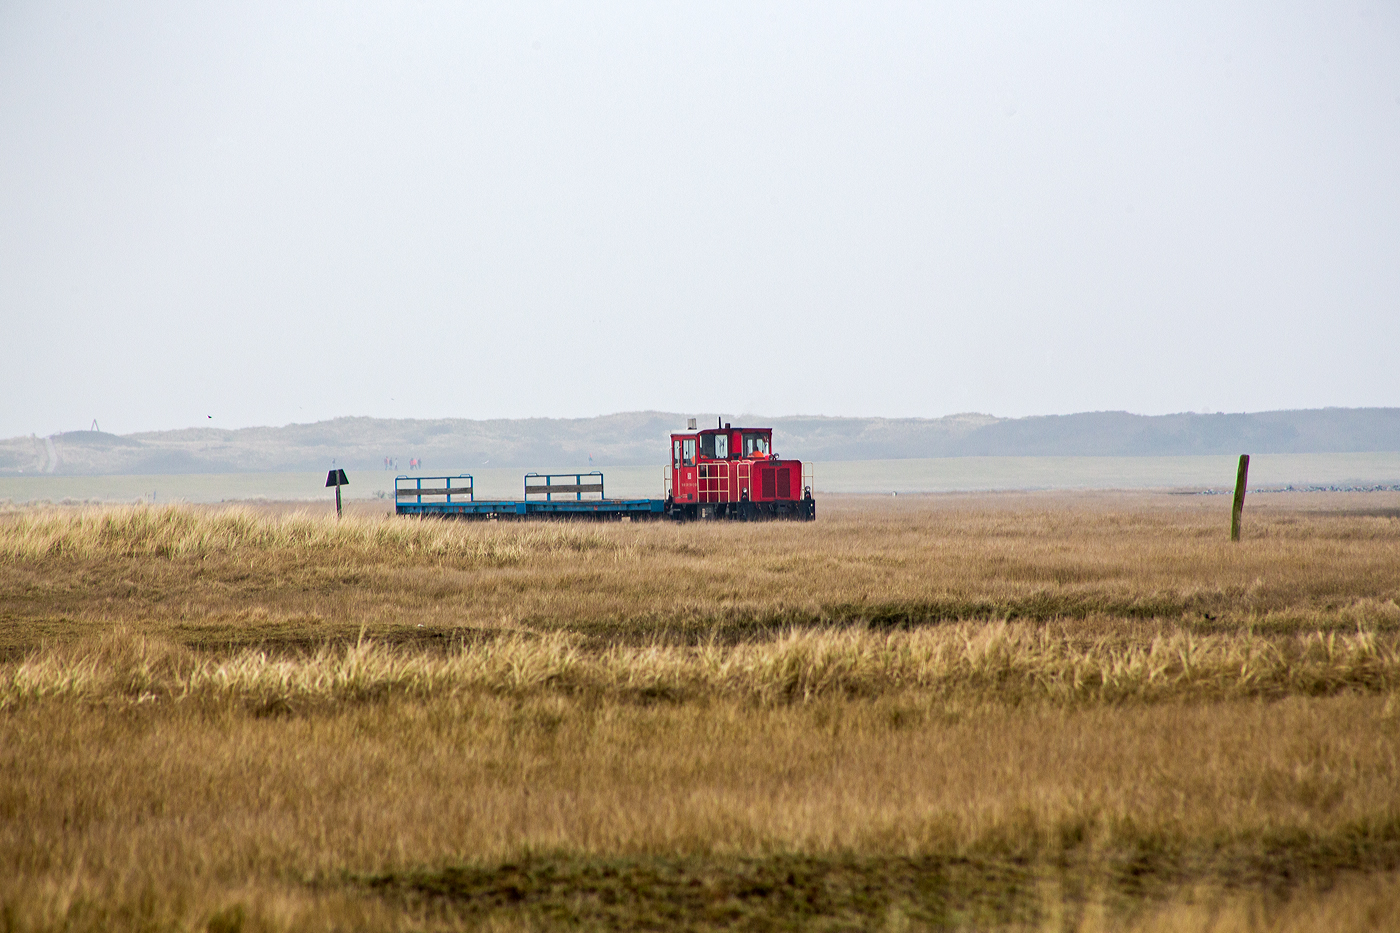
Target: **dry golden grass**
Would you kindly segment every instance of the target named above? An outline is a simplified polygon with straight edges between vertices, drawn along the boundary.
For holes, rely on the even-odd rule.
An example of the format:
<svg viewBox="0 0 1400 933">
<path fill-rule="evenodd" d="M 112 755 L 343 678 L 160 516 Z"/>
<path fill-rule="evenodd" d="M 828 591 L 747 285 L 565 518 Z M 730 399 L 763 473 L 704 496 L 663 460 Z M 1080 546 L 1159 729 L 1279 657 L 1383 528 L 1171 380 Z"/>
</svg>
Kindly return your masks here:
<svg viewBox="0 0 1400 933">
<path fill-rule="evenodd" d="M 64 702 L 12 708 L 1 720 L 0 898 L 16 907 L 16 927 L 192 926 L 234 904 L 262 912 L 259 899 L 308 911 L 336 899 L 331 926 L 384 903 L 470 915 L 504 888 L 500 868 L 532 859 L 540 872 L 586 873 L 601 860 L 620 872 L 644 872 L 659 859 L 672 876 L 721 876 L 766 860 L 795 861 L 821 881 L 949 865 L 969 876 L 945 893 L 950 900 L 999 883 L 1011 918 L 1046 873 L 1062 890 L 1063 910 L 1081 910 L 1097 896 L 1116 911 L 1136 898 L 1168 897 L 1176 884 L 1197 883 L 1268 891 L 1303 878 L 1323 883 L 1349 872 L 1393 868 L 1400 853 L 1400 735 L 1390 697 L 1358 697 L 1078 708 L 829 700 L 773 708 L 733 702 L 590 706 L 555 697 L 361 703 L 307 715 L 268 716 L 233 707 L 157 703 L 118 710 Z M 523 889 L 520 899 L 550 908 L 549 893 Z M 650 884 L 660 898 L 674 895 L 662 880 Z"/>
<path fill-rule="evenodd" d="M 1164 699 L 1335 694 L 1342 691 L 1388 692 L 1400 688 L 1400 636 L 1365 630 L 1288 635 L 1175 633 L 1136 640 L 1075 636 L 1058 626 L 997 622 L 947 624 L 936 628 L 878 632 L 863 628 L 790 630 L 774 638 L 734 643 L 596 647 L 568 633 L 508 634 L 432 653 L 364 641 L 292 656 L 247 648 L 212 656 L 125 632 L 32 655 L 0 672 L 0 708 L 54 698 L 99 702 L 234 701 L 256 708 L 298 708 L 395 696 L 423 699 L 553 694 L 589 700 L 684 701 L 739 698 L 766 703 L 905 695 L 999 702 L 1042 700 L 1077 702 L 1159 701 Z"/>
<path fill-rule="evenodd" d="M 0 664 L 0 929 L 925 929 L 929 928 L 1313 930 L 1391 928 L 1400 910 L 1400 526 L 1393 497 L 1282 497 L 1250 512 L 1245 543 L 1223 541 L 1228 502 L 1161 496 L 1058 495 L 829 502 L 815 526 L 489 525 L 184 509 L 25 511 L 0 517 L 0 619 L 8 660 Z"/>
<path fill-rule="evenodd" d="M 342 522 L 297 513 L 271 517 L 244 510 L 131 509 L 23 512 L 0 521 L 0 600 L 7 625 L 0 649 L 15 655 L 44 642 L 97 632 L 127 622 L 186 644 L 220 646 L 354 639 L 362 629 L 382 638 L 420 641 L 475 632 L 556 629 L 597 636 L 605 642 L 742 638 L 787 627 L 868 622 L 881 626 L 973 619 L 1078 620 L 1165 620 L 1190 624 L 1193 630 L 1356 628 L 1358 622 L 1390 628 L 1400 591 L 1400 495 L 1277 496 L 1250 510 L 1245 543 L 1230 545 L 1223 497 L 1124 496 L 917 497 L 823 502 L 822 519 L 813 524 L 625 525 L 476 524 L 366 517 Z M 1309 506 L 1331 500 L 1331 512 L 1302 511 L 1286 502 Z"/>
</svg>

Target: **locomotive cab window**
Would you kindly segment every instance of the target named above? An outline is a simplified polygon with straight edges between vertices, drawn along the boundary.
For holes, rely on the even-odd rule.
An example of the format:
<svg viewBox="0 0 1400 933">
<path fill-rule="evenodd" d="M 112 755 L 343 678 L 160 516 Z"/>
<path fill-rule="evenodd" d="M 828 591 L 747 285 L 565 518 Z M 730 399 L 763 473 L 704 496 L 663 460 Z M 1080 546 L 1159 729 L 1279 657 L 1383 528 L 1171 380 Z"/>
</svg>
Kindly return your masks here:
<svg viewBox="0 0 1400 933">
<path fill-rule="evenodd" d="M 673 467 L 678 468 L 681 466 L 681 449 L 682 445 L 680 439 L 673 442 Z"/>
<path fill-rule="evenodd" d="M 709 459 L 725 459 L 728 455 L 728 436 L 721 434 L 704 434 L 700 436 L 699 451 L 702 458 Z"/>
<path fill-rule="evenodd" d="M 767 435 L 754 433 L 745 433 L 743 437 L 743 456 L 748 457 L 756 456 L 765 457 L 769 454 L 769 440 Z"/>
<path fill-rule="evenodd" d="M 682 444 L 682 465 L 687 466 L 694 466 L 696 459 L 696 439 L 692 437 L 683 439 Z"/>
</svg>

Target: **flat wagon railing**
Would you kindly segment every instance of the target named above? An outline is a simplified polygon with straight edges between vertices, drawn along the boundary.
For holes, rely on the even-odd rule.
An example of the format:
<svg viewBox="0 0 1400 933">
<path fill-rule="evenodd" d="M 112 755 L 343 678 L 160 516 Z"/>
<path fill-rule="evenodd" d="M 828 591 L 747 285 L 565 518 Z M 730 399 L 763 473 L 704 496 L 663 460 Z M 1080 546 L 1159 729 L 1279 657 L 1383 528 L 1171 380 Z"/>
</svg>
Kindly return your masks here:
<svg viewBox="0 0 1400 933">
<path fill-rule="evenodd" d="M 529 473 L 525 475 L 524 482 L 525 500 L 529 501 L 532 496 L 544 496 L 544 501 L 553 502 L 555 496 L 571 496 L 574 501 L 582 501 L 585 495 L 596 496 L 600 500 L 605 498 L 603 475 L 599 470 L 587 473 L 562 474 L 545 474 Z"/>
<path fill-rule="evenodd" d="M 411 502 L 422 505 L 426 496 L 429 503 L 442 502 L 448 504 L 455 502 L 474 502 L 474 478 L 466 473 L 455 476 L 421 477 L 402 475 L 395 477 L 395 503 Z"/>
</svg>

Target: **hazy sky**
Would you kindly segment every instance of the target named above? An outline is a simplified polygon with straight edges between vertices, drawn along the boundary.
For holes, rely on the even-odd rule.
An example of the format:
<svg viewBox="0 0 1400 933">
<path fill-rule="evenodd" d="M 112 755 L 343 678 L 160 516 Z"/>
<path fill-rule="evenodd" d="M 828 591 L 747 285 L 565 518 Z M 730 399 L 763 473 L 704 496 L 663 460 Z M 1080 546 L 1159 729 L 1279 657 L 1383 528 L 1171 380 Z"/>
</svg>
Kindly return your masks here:
<svg viewBox="0 0 1400 933">
<path fill-rule="evenodd" d="M 0 436 L 100 427 L 108 431 L 288 423 L 355 414 L 396 417 L 582 416 L 633 409 L 932 416 L 968 410 L 1015 415 L 1117 409 L 1146 413 L 1400 404 L 1400 3 L 1061 3 L 525 4 L 74 3 L 0 1 Z"/>
</svg>

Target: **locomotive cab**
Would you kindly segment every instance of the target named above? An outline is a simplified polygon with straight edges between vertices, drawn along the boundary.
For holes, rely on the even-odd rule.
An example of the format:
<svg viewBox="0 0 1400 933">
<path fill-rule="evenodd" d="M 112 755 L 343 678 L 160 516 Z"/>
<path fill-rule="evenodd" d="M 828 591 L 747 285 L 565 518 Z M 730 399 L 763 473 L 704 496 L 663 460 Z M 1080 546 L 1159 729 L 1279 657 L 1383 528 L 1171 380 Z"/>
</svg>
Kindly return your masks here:
<svg viewBox="0 0 1400 933">
<path fill-rule="evenodd" d="M 672 463 L 669 472 L 667 511 L 681 518 L 727 518 L 743 520 L 784 517 L 810 520 L 816 516 L 809 478 L 805 480 L 802 461 L 780 459 L 773 451 L 772 428 L 738 428 L 722 423 L 715 428 L 671 434 Z"/>
</svg>

